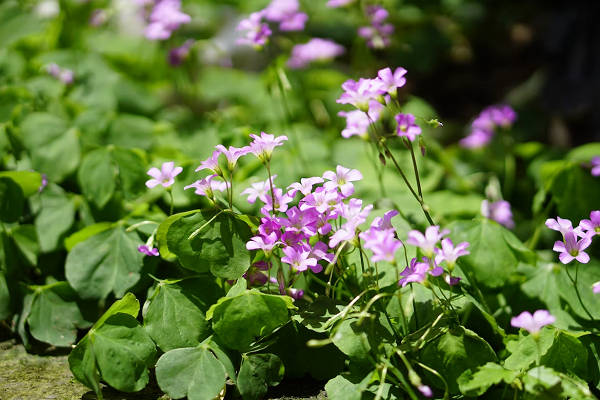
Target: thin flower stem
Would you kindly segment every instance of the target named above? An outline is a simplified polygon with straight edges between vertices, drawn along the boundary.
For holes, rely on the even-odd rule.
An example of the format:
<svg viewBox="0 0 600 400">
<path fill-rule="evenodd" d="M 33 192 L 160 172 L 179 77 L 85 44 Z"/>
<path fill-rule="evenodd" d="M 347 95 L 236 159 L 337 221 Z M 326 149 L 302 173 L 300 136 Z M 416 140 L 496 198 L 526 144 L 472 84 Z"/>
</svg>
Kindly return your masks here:
<svg viewBox="0 0 600 400">
<path fill-rule="evenodd" d="M 581 306 L 590 319 L 592 320 L 594 324 L 596 324 L 596 320 L 592 315 L 588 309 L 583 302 L 581 296 L 577 283 L 578 277 L 579 264 L 576 265 L 575 279 L 573 279 L 569 271 L 568 267 L 565 268 L 567 274 L 569 278 L 573 284 L 576 294 L 576 295 Z"/>
<path fill-rule="evenodd" d="M 267 169 L 269 182 L 271 194 L 272 202 L 272 210 L 274 217 L 276 212 L 275 205 L 275 196 L 273 186 L 272 177 L 270 169 L 270 160 L 267 160 L 265 164 Z"/>
<path fill-rule="evenodd" d="M 169 215 L 172 215 L 173 213 L 174 203 L 172 191 L 170 186 L 167 190 L 169 194 L 170 198 L 170 210 Z"/>
<path fill-rule="evenodd" d="M 415 155 L 414 151 L 414 147 L 412 142 L 408 140 L 405 140 L 406 143 L 410 150 L 412 160 L 413 168 L 415 173 L 415 177 L 417 185 L 418 193 L 421 200 L 424 201 L 421 186 L 419 174 Z"/>
<path fill-rule="evenodd" d="M 205 223 L 189 235 L 188 240 L 191 240 L 195 238 L 202 230 L 203 229 L 216 219 L 218 216 L 226 210 L 220 210 L 219 212 L 212 217 Z"/>
</svg>

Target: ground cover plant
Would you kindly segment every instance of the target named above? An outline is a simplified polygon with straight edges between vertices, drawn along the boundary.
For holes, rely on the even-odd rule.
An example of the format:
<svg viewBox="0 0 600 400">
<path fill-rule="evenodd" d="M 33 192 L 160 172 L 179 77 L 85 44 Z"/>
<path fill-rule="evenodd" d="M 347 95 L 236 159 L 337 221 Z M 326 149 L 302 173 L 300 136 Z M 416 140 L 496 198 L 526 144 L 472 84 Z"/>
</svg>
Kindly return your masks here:
<svg viewBox="0 0 600 400">
<path fill-rule="evenodd" d="M 145 0 L 127 1 L 73 0 L 7 1 L 0 3 L 0 315 L 3 330 L 17 336 L 32 353 L 48 347 L 71 348 L 69 363 L 73 376 L 102 398 L 102 384 L 123 392 L 136 392 L 155 384 L 172 399 L 261 398 L 287 378 L 321 381 L 330 399 L 508 398 L 595 399 L 600 392 L 600 144 L 580 137 L 574 146 L 547 140 L 540 125 L 549 117 L 537 109 L 530 93 L 539 89 L 539 74 L 482 104 L 461 102 L 467 115 L 439 113 L 426 96 L 416 96 L 411 89 L 425 87 L 436 65 L 445 71 L 445 56 L 461 60 L 491 11 L 474 1 L 415 2 L 331 0 L 213 1 Z M 435 97 L 448 88 L 440 78 L 439 90 L 421 92 Z M 528 30 L 519 24 L 512 32 L 522 41 Z"/>
</svg>

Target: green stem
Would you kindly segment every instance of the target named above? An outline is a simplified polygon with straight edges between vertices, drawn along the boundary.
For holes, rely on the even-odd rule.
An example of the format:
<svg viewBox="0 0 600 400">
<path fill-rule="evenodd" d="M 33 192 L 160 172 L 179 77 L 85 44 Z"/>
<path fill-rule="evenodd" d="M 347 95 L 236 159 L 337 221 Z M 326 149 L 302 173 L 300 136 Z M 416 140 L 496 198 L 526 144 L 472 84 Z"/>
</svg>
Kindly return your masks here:
<svg viewBox="0 0 600 400">
<path fill-rule="evenodd" d="M 406 143 L 410 150 L 412 161 L 413 166 L 415 174 L 415 177 L 417 185 L 418 193 L 422 202 L 423 200 L 424 202 L 421 186 L 419 174 L 415 155 L 413 143 L 411 141 L 405 140 Z"/>
<path fill-rule="evenodd" d="M 170 198 L 170 210 L 169 215 L 172 215 L 173 213 L 174 202 L 171 188 L 170 186 L 167 190 L 169 194 Z"/>
<path fill-rule="evenodd" d="M 595 319 L 590 312 L 583 302 L 581 296 L 577 283 L 578 279 L 578 272 L 580 264 L 578 263 L 576 267 L 575 279 L 573 279 L 569 271 L 569 267 L 565 267 L 566 272 L 569 278 L 573 284 L 576 294 L 576 295 L 581 306 L 585 312 L 595 325 L 596 324 L 596 320 Z"/>
<path fill-rule="evenodd" d="M 271 194 L 272 202 L 272 210 L 274 217 L 276 212 L 275 205 L 275 198 L 273 186 L 272 177 L 270 169 L 270 160 L 267 160 L 265 164 L 267 169 L 269 182 Z"/>
</svg>

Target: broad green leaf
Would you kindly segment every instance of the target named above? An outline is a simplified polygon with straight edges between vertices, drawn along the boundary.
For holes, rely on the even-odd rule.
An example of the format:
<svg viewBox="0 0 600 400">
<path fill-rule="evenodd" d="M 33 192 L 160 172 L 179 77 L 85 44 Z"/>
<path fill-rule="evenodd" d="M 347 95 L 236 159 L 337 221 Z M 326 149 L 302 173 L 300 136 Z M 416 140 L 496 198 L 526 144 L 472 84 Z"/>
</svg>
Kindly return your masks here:
<svg viewBox="0 0 600 400">
<path fill-rule="evenodd" d="M 333 400 L 361 400 L 368 383 L 362 382 L 354 383 L 341 375 L 339 375 L 328 381 L 325 387 L 327 394 L 327 398 Z"/>
<path fill-rule="evenodd" d="M 234 297 L 242 293 L 247 290 L 248 282 L 242 277 L 237 280 L 237 281 L 228 291 L 226 296 L 229 297 Z"/>
<path fill-rule="evenodd" d="M 12 315 L 10 295 L 6 279 L 4 272 L 0 271 L 0 321 L 8 318 Z"/>
<path fill-rule="evenodd" d="M 595 156 L 600 155 L 600 143 L 595 142 L 593 143 L 588 143 L 577 147 L 569 151 L 565 157 L 565 159 L 576 162 L 588 162 Z"/>
<path fill-rule="evenodd" d="M 229 348 L 241 351 L 246 351 L 250 349 L 252 343 L 261 337 L 266 335 L 289 320 L 288 310 L 290 303 L 284 299 L 288 296 L 267 295 L 251 289 L 235 297 L 223 297 L 206 312 L 206 319 L 212 319 L 212 327 L 221 342 Z"/>
<path fill-rule="evenodd" d="M 173 283 L 163 282 L 159 283 L 144 317 L 144 325 L 150 336 L 164 352 L 174 349 L 186 347 L 192 347 L 197 345 L 210 335 L 210 325 L 205 318 L 205 313 L 209 306 L 216 302 L 223 291 L 210 279 L 200 278 L 198 279 L 189 279 Z"/>
<path fill-rule="evenodd" d="M 581 167 L 580 163 L 574 163 L 563 162 L 560 168 L 549 181 L 548 191 L 552 194 L 552 197 L 557 206 L 557 212 L 561 217 L 573 220 L 578 220 L 589 217 L 589 211 L 597 209 L 597 199 L 600 198 L 600 184 L 597 179 L 590 174 L 590 171 Z"/>
<path fill-rule="evenodd" d="M 529 261 L 534 262 L 536 256 L 530 251 L 508 230 L 494 221 L 486 219 L 477 219 L 470 221 L 457 221 L 448 226 L 451 232 L 450 236 L 455 243 L 466 241 L 470 243 L 469 248 L 470 254 L 459 259 L 461 269 L 466 270 L 478 283 L 491 288 L 495 288 L 503 286 L 515 272 L 519 261 Z"/>
<path fill-rule="evenodd" d="M 300 323 L 307 328 L 315 332 L 322 333 L 329 331 L 330 327 L 325 325 L 330 318 L 339 313 L 344 309 L 344 304 L 335 301 L 329 297 L 325 296 L 319 296 L 316 300 L 311 303 L 305 308 L 301 308 L 299 312 L 293 315 L 292 319 Z"/>
<path fill-rule="evenodd" d="M 71 251 L 75 245 L 79 243 L 84 241 L 93 236 L 109 229 L 115 225 L 109 222 L 100 222 L 86 227 L 72 234 L 65 239 L 65 247 L 67 251 Z"/>
<path fill-rule="evenodd" d="M 19 225 L 10 231 L 10 234 L 20 254 L 28 265 L 33 266 L 37 266 L 37 259 L 39 252 L 39 247 L 37 235 L 34 225 Z"/>
<path fill-rule="evenodd" d="M 136 248 L 142 244 L 135 232 L 126 233 L 121 226 L 97 234 L 74 246 L 67 256 L 65 267 L 66 279 L 83 299 L 104 299 L 111 291 L 119 298 L 130 288 L 138 282 L 143 264 L 143 256 Z"/>
<path fill-rule="evenodd" d="M 427 195 L 427 205 L 437 214 L 445 216 L 463 216 L 472 217 L 480 214 L 481 205 L 483 198 L 482 196 L 473 194 L 465 195 L 456 194 L 450 191 L 444 191 L 437 191 Z"/>
<path fill-rule="evenodd" d="M 66 232 L 70 229 L 74 222 L 75 216 L 75 207 L 72 199 L 70 199 L 60 187 L 56 185 L 48 185 L 40 195 L 39 200 L 39 212 L 35 219 L 35 226 L 40 246 L 42 252 L 48 252 L 56 250 L 62 244 L 61 239 Z"/>
<path fill-rule="evenodd" d="M 458 381 L 460 391 L 467 396 L 480 396 L 488 390 L 492 386 L 503 382 L 510 385 L 515 380 L 520 373 L 506 369 L 500 365 L 492 362 L 488 362 L 474 371 L 473 373 L 470 369 L 466 370 L 459 376 Z"/>
<path fill-rule="evenodd" d="M 525 391 L 533 395 L 534 399 L 563 399 L 567 398 L 584 400 L 596 398 L 590 391 L 586 382 L 573 376 L 564 374 L 542 365 L 528 371 L 526 375 L 522 378 L 524 385 Z"/>
<path fill-rule="evenodd" d="M 246 249 L 246 243 L 252 235 L 246 224 L 232 217 L 225 213 L 217 214 L 213 211 L 204 211 L 191 216 L 185 216 L 172 222 L 168 229 L 167 235 L 167 245 L 170 251 L 176 254 L 183 267 L 199 272 L 204 272 L 209 269 L 216 276 L 227 279 L 236 279 L 242 276 L 249 267 L 251 262 L 250 251 Z M 189 239 L 190 235 L 200 229 L 200 231 L 193 239 Z"/>
<path fill-rule="evenodd" d="M 167 238 L 167 234 L 172 224 L 180 219 L 180 218 L 198 213 L 201 210 L 191 210 L 189 211 L 180 213 L 172 215 L 167 218 L 159 225 L 156 236 L 156 240 L 160 255 L 164 258 L 167 259 L 175 258 L 177 256 L 169 250 L 168 245 Z"/>
<path fill-rule="evenodd" d="M 0 177 L 7 177 L 11 179 L 21 187 L 24 196 L 28 197 L 39 192 L 40 188 L 42 184 L 42 176 L 38 172 L 30 171 L 0 171 Z"/>
<path fill-rule="evenodd" d="M 90 325 L 84 320 L 76 300 L 76 295 L 72 288 L 65 282 L 58 282 L 50 285 L 33 287 L 31 312 L 27 319 L 30 332 L 35 339 L 57 346 L 62 347 L 69 346 L 75 342 L 77 337 L 77 328 L 83 328 Z"/>
<path fill-rule="evenodd" d="M 15 222 L 23 215 L 24 197 L 21 187 L 10 178 L 6 177 L 0 177 L 0 221 L 7 222 Z"/>
<path fill-rule="evenodd" d="M 455 394 L 459 392 L 457 380 L 460 375 L 465 371 L 469 369 L 474 369 L 489 362 L 493 362 L 497 360 L 496 354 L 487 342 L 486 342 L 475 333 L 460 326 L 449 329 L 443 334 L 430 342 L 421 350 L 421 360 L 424 364 L 437 371 L 443 376 L 448 385 L 448 389 L 451 394 Z M 432 378 L 431 382 L 440 389 L 444 388 L 443 383 L 432 375 L 428 374 Z"/>
<path fill-rule="evenodd" d="M 46 113 L 33 113 L 28 115 L 21 125 L 21 130 L 24 144 L 30 152 L 32 157 L 32 167 L 39 172 L 47 174 L 49 180 L 55 182 L 60 182 L 77 168 L 80 157 L 80 147 L 76 131 L 72 129 L 70 129 L 66 121 L 54 115 Z"/>
<path fill-rule="evenodd" d="M 69 363 L 72 371 L 77 379 L 95 391 L 99 398 L 102 398 L 98 385 L 99 377 L 115 389 L 127 392 L 139 391 L 147 385 L 149 378 L 148 368 L 154 364 L 156 352 L 155 345 L 143 328 L 133 316 L 123 313 L 114 313 L 99 324 L 97 323 L 78 344 L 69 356 Z"/>
<path fill-rule="evenodd" d="M 109 143 L 122 147 L 148 149 L 152 146 L 153 138 L 154 122 L 146 117 L 135 115 L 121 114 L 113 121 L 110 127 L 108 137 Z"/>
<path fill-rule="evenodd" d="M 115 165 L 113 164 L 110 150 L 106 148 L 100 148 L 89 153 L 84 157 L 78 172 L 78 180 L 84 196 L 100 208 L 103 208 L 113 195 L 116 185 L 116 177 L 117 171 Z"/>
<path fill-rule="evenodd" d="M 575 261 L 576 265 L 559 265 L 560 270 L 560 274 L 556 276 L 557 294 L 568 303 L 573 313 L 579 317 L 588 320 L 595 319 L 596 321 L 600 319 L 600 296 L 592 292 L 592 283 L 600 281 L 600 262 L 596 259 L 592 258 L 588 264 L 580 264 Z M 577 282 L 574 285 L 573 281 Z"/>
<path fill-rule="evenodd" d="M 223 365 L 206 346 L 173 349 L 161 356 L 156 365 L 156 376 L 160 388 L 172 398 L 177 399 L 186 397 L 190 400 L 214 400 L 224 388 L 226 379 L 226 371 Z"/>
<path fill-rule="evenodd" d="M 275 386 L 279 384 L 283 378 L 284 374 L 284 366 L 280 359 L 276 355 L 267 353 L 268 354 L 261 354 L 243 355 L 240 370 L 237 379 L 237 386 L 244 400 L 257 400 L 262 398 L 266 395 L 269 386 Z"/>
<path fill-rule="evenodd" d="M 507 368 L 511 370 L 522 370 L 527 368 L 537 360 L 538 355 L 541 356 L 545 354 L 552 345 L 556 331 L 550 327 L 544 327 L 539 333 L 537 344 L 532 335 L 520 335 L 518 340 L 514 340 L 507 343 L 507 348 L 511 355 L 505 360 L 504 365 Z"/>
<path fill-rule="evenodd" d="M 146 190 L 145 182 L 149 177 L 146 172 L 146 164 L 144 160 L 142 152 L 130 149 L 117 148 L 112 149 L 112 158 L 117 168 L 119 179 L 119 187 L 122 191 L 127 199 L 133 198 Z"/>
<path fill-rule="evenodd" d="M 361 325 L 358 324 L 358 318 L 348 318 L 340 322 L 332 332 L 332 338 L 334 345 L 345 354 L 351 358 L 364 360 L 368 359 L 372 347 L 367 333 L 370 329 L 366 328 L 370 321 L 363 320 Z"/>
<path fill-rule="evenodd" d="M 133 293 L 128 293 L 120 299 L 114 302 L 104 314 L 98 319 L 94 325 L 94 328 L 98 328 L 110 317 L 119 313 L 130 315 L 135 318 L 138 316 L 140 307 L 139 302 Z"/>
<path fill-rule="evenodd" d="M 0 43 L 6 47 L 28 36 L 40 33 L 45 29 L 46 24 L 37 17 L 34 13 L 25 10 L 20 7 L 17 2 L 8 1 L 0 5 Z"/>
</svg>

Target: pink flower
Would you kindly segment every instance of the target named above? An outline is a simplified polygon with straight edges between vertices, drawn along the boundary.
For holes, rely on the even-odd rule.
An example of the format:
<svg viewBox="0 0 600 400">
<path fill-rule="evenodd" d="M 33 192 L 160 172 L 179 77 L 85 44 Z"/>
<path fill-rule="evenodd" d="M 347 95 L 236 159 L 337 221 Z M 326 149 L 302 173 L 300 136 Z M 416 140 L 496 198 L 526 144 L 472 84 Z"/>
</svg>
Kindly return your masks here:
<svg viewBox="0 0 600 400">
<path fill-rule="evenodd" d="M 322 267 L 318 265 L 317 260 L 314 258 L 310 257 L 310 252 L 305 250 L 301 248 L 294 247 L 288 246 L 290 247 L 284 247 L 283 250 L 285 256 L 281 258 L 281 261 L 290 265 L 293 271 L 297 271 L 299 272 L 306 271 L 309 267 L 314 273 L 314 269 L 322 270 Z"/>
<path fill-rule="evenodd" d="M 410 114 L 405 114 L 399 113 L 395 117 L 397 124 L 397 136 L 404 137 L 408 138 L 411 142 L 415 140 L 417 135 L 421 134 L 421 128 L 415 123 L 415 119 L 414 115 Z"/>
<path fill-rule="evenodd" d="M 433 395 L 432 389 L 429 386 L 421 384 L 417 388 L 421 393 L 424 396 L 428 398 L 432 397 Z"/>
<path fill-rule="evenodd" d="M 420 283 L 426 280 L 428 273 L 434 276 L 438 276 L 443 273 L 443 269 L 434 264 L 433 270 L 431 263 L 433 261 L 425 257 L 418 263 L 417 258 L 413 258 L 410 263 L 401 273 L 402 278 L 399 280 L 399 284 L 403 287 L 412 282 L 418 282 Z"/>
<path fill-rule="evenodd" d="M 259 48 L 265 45 L 272 33 L 272 32 L 268 25 L 262 22 L 262 19 L 264 15 L 263 11 L 253 13 L 247 18 L 240 21 L 236 30 L 244 32 L 244 37 L 238 39 L 237 44 L 250 45 Z"/>
<path fill-rule="evenodd" d="M 238 148 L 231 146 L 228 148 L 220 144 L 216 146 L 217 150 L 226 157 L 229 171 L 233 171 L 236 165 L 239 158 L 251 152 L 250 146 L 246 146 L 242 148 Z"/>
<path fill-rule="evenodd" d="M 71 85 L 74 81 L 74 74 L 72 70 L 65 68 L 61 68 L 55 63 L 50 63 L 46 68 L 47 73 L 56 78 L 66 85 Z"/>
<path fill-rule="evenodd" d="M 406 82 L 406 78 L 404 76 L 407 72 L 407 70 L 401 67 L 396 68 L 393 74 L 389 67 L 387 67 L 378 71 L 378 77 L 383 83 L 387 93 L 394 97 L 397 95 L 397 89 L 404 86 Z"/>
<path fill-rule="evenodd" d="M 171 36 L 172 32 L 178 29 L 180 25 L 189 23 L 191 21 L 191 17 L 181 11 L 181 4 L 180 0 L 159 0 L 154 7 L 149 18 L 150 23 L 148 25 L 145 29 L 145 37 L 151 40 L 166 40 Z"/>
<path fill-rule="evenodd" d="M 511 319 L 511 326 L 519 328 L 523 328 L 532 334 L 537 334 L 543 326 L 555 323 L 555 317 L 550 314 L 547 310 L 536 310 L 533 315 L 527 311 L 523 312 L 517 316 Z"/>
<path fill-rule="evenodd" d="M 573 228 L 571 220 L 561 218 L 557 216 L 557 219 L 550 219 L 550 218 L 545 221 L 545 225 L 550 229 L 560 232 L 564 237 L 566 233 L 573 231 L 577 236 L 584 237 L 585 235 L 581 227 Z"/>
<path fill-rule="evenodd" d="M 250 145 L 250 151 L 262 161 L 269 161 L 274 148 L 283 145 L 283 142 L 288 140 L 287 136 L 280 136 L 276 137 L 273 135 L 268 134 L 262 131 L 260 136 L 254 134 L 250 134 L 250 136 L 253 140 Z"/>
<path fill-rule="evenodd" d="M 401 241 L 395 238 L 394 230 L 392 229 L 379 230 L 372 227 L 368 230 L 360 234 L 359 237 L 365 241 L 364 247 L 371 250 L 373 253 L 372 262 L 386 261 L 391 262 L 395 261 L 395 253 L 402 245 Z"/>
<path fill-rule="evenodd" d="M 596 156 L 592 158 L 590 162 L 592 167 L 591 170 L 591 175 L 594 176 L 600 176 L 600 156 Z"/>
<path fill-rule="evenodd" d="M 279 28 L 282 31 L 294 31 L 303 30 L 308 17 L 306 13 L 299 12 L 299 5 L 298 0 L 272 0 L 270 4 L 263 10 L 265 18 L 270 21 L 280 23 Z"/>
<path fill-rule="evenodd" d="M 371 22 L 371 26 L 360 27 L 358 31 L 359 36 L 367 39 L 367 44 L 369 47 L 379 49 L 387 47 L 390 43 L 390 37 L 394 31 L 394 25 L 384 23 L 390 13 L 382 7 L 377 5 L 367 6 L 367 14 Z"/>
<path fill-rule="evenodd" d="M 354 190 L 354 186 L 351 182 L 357 181 L 363 178 L 362 174 L 358 170 L 346 168 L 340 165 L 336 166 L 336 172 L 331 171 L 327 171 L 323 174 L 323 178 L 329 180 L 322 186 L 327 190 L 334 190 L 338 187 L 343 197 L 347 197 L 353 194 Z"/>
<path fill-rule="evenodd" d="M 568 264 L 574 259 L 582 263 L 588 263 L 590 259 L 589 255 L 583 251 L 590 245 L 592 240 L 590 235 L 584 237 L 578 241 L 575 232 L 572 230 L 564 233 L 564 241 L 556 241 L 554 245 L 553 250 L 560 253 L 559 258 L 563 264 Z"/>
<path fill-rule="evenodd" d="M 157 248 L 149 247 L 146 245 L 142 245 L 138 246 L 138 251 L 146 255 L 151 256 L 159 256 L 159 251 Z"/>
<path fill-rule="evenodd" d="M 227 185 L 225 182 L 219 182 L 212 180 L 218 176 L 213 174 L 184 187 L 184 191 L 190 188 L 195 188 L 195 194 L 207 197 L 211 199 L 214 197 L 213 191 L 216 190 L 223 192 L 226 189 Z"/>
<path fill-rule="evenodd" d="M 219 175 L 221 174 L 221 171 L 218 160 L 219 156 L 222 153 L 218 150 L 215 150 L 209 158 L 201 162 L 200 166 L 198 166 L 195 170 L 196 172 L 200 171 L 204 169 L 207 169 L 212 172 Z"/>
<path fill-rule="evenodd" d="M 514 220 L 513 222 L 511 207 L 509 201 L 501 200 L 491 203 L 487 200 L 483 200 L 481 206 L 481 214 L 485 217 L 493 220 L 510 229 L 514 228 Z"/>
<path fill-rule="evenodd" d="M 277 239 L 277 235 L 273 233 L 273 234 L 265 236 L 260 235 L 251 238 L 249 242 L 246 243 L 246 248 L 249 250 L 262 250 L 268 254 L 272 251 L 274 247 L 281 243 Z"/>
<path fill-rule="evenodd" d="M 458 257 L 470 254 L 470 252 L 465 249 L 469 246 L 469 242 L 462 242 L 455 247 L 450 239 L 444 238 L 441 242 L 442 249 L 436 248 L 434 250 L 436 254 L 435 260 L 438 265 L 445 260 L 448 265 L 452 266 L 455 264 Z"/>
<path fill-rule="evenodd" d="M 251 184 L 251 186 L 240 193 L 248 196 L 247 201 L 253 205 L 258 197 L 264 204 L 266 201 L 267 194 L 270 190 L 270 183 L 268 178 L 267 180 L 260 182 Z M 271 184 L 277 176 L 275 173 L 271 178 Z"/>
<path fill-rule="evenodd" d="M 303 68 L 315 61 L 328 61 L 344 53 L 345 51 L 344 47 L 330 40 L 318 38 L 314 38 L 303 44 L 298 44 L 293 47 L 290 58 L 287 64 L 290 68 L 295 69 Z"/>
<path fill-rule="evenodd" d="M 469 135 L 464 138 L 460 140 L 459 144 L 465 148 L 480 148 L 485 146 L 491 141 L 493 136 L 493 132 L 480 129 L 474 129 Z"/>
<path fill-rule="evenodd" d="M 171 186 L 174 182 L 174 178 L 183 171 L 183 167 L 175 167 L 174 162 L 166 162 L 162 164 L 161 170 L 154 167 L 148 170 L 147 174 L 153 178 L 149 180 L 145 183 L 148 188 L 153 188 L 159 184 L 166 188 Z"/>
<path fill-rule="evenodd" d="M 445 236 L 449 234 L 449 230 L 445 229 L 440 232 L 440 227 L 436 225 L 437 226 L 429 226 L 426 230 L 424 234 L 416 230 L 412 230 L 408 232 L 408 237 L 406 243 L 419 247 L 428 257 L 432 257 L 434 253 L 434 250 L 438 242 Z"/>
<path fill-rule="evenodd" d="M 592 285 L 592 289 L 594 294 L 599 294 L 600 292 L 600 281 L 597 282 L 596 282 Z"/>
<path fill-rule="evenodd" d="M 590 219 L 585 219 L 580 221 L 579 228 L 586 231 L 586 234 L 596 235 L 600 235 L 600 209 L 595 211 L 591 211 L 590 215 Z"/>
<path fill-rule="evenodd" d="M 371 100 L 377 101 L 382 95 L 386 93 L 383 82 L 378 79 L 368 79 L 360 78 L 358 81 L 348 80 L 341 85 L 344 92 L 336 101 L 337 103 L 344 104 L 351 104 L 360 110 L 365 112 L 368 111 Z"/>
<path fill-rule="evenodd" d="M 309 178 L 301 178 L 300 183 L 296 182 L 288 186 L 288 194 L 291 196 L 295 196 L 298 191 L 305 196 L 309 194 L 312 191 L 313 185 L 325 182 L 322 177 L 311 177 Z"/>
</svg>

